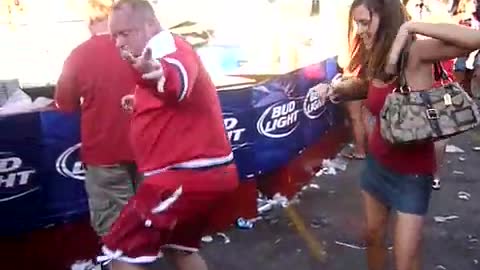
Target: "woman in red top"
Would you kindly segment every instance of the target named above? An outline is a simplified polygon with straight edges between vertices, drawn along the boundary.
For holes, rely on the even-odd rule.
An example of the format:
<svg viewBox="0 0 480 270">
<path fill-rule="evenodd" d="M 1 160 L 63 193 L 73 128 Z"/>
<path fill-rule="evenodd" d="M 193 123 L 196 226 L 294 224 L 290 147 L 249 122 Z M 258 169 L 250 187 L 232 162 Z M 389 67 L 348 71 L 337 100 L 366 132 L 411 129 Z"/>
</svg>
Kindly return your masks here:
<svg viewBox="0 0 480 270">
<path fill-rule="evenodd" d="M 467 50 L 433 39 L 415 40 L 402 26 L 408 19 L 404 6 L 397 0 L 354 0 L 350 9 L 349 41 L 351 57 L 347 72 L 351 73 L 360 70 L 357 77 L 343 80 L 333 85 L 332 95 L 343 100 L 367 98 L 366 106 L 377 120 L 369 140 L 369 154 L 364 172 L 361 178 L 361 186 L 365 205 L 367 225 L 368 261 L 370 270 L 384 269 L 387 250 L 384 244 L 390 213 L 394 212 L 397 216 L 394 240 L 394 251 L 397 270 L 420 269 L 420 250 L 424 217 L 427 211 L 430 198 L 433 175 L 436 169 L 433 143 L 418 143 L 414 145 L 391 145 L 380 134 L 379 114 L 384 104 L 386 96 L 398 86 L 397 77 L 386 72 L 387 68 L 395 73 L 399 72 L 392 69 L 398 60 L 399 52 L 403 50 L 402 38 L 408 37 L 411 41 L 405 70 L 407 82 L 411 88 L 418 91 L 431 88 L 433 84 L 432 64 L 436 62 L 454 58 L 465 54 Z M 399 42 L 394 43 L 397 33 Z"/>
</svg>

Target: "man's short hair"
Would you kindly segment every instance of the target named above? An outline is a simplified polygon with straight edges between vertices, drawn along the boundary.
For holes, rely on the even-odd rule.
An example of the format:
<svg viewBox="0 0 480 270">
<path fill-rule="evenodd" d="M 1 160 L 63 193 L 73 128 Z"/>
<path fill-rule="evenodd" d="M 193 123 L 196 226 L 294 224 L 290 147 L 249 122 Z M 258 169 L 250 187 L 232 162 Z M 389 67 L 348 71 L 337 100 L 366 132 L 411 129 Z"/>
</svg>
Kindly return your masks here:
<svg viewBox="0 0 480 270">
<path fill-rule="evenodd" d="M 115 0 L 113 6 L 112 5 L 112 10 L 116 10 L 124 7 L 125 6 L 129 6 L 135 14 L 136 13 L 141 14 L 146 18 L 150 17 L 155 16 L 155 12 L 153 7 L 149 1 L 145 0 Z"/>
<path fill-rule="evenodd" d="M 89 23 L 93 23 L 106 20 L 110 14 L 112 5 L 114 0 L 88 0 L 88 4 L 87 11 L 88 15 Z"/>
</svg>

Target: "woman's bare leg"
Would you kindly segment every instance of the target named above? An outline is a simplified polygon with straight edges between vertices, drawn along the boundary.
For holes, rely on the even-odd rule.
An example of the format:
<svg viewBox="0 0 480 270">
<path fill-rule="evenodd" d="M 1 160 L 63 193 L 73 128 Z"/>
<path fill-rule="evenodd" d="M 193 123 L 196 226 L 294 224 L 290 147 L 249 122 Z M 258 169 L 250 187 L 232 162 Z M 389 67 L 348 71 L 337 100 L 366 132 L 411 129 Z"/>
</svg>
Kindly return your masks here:
<svg viewBox="0 0 480 270">
<path fill-rule="evenodd" d="M 398 213 L 396 222 L 394 239 L 395 239 L 394 249 L 396 268 L 396 270 L 421 270 L 421 253 L 422 233 L 424 221 L 424 217 L 412 214 Z"/>
<path fill-rule="evenodd" d="M 389 215 L 389 209 L 370 195 L 370 194 L 364 191 L 362 193 L 364 202 L 367 225 L 366 234 L 368 270 L 384 270 L 386 265 L 387 251 L 385 240 L 387 231 Z"/>
</svg>

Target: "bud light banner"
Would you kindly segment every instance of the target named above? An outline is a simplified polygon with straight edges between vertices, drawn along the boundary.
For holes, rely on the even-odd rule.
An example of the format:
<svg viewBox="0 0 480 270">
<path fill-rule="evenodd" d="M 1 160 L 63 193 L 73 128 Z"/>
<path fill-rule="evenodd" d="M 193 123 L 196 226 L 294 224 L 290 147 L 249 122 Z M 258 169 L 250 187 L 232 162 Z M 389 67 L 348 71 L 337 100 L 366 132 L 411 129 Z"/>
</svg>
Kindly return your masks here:
<svg viewBox="0 0 480 270">
<path fill-rule="evenodd" d="M 0 232 L 9 235 L 56 223 L 66 222 L 78 216 L 88 214 L 88 202 L 84 188 L 85 170 L 79 158 L 80 143 L 79 132 L 80 120 L 79 114 L 66 114 L 55 111 L 37 112 L 0 117 L 0 186 Z M 218 91 L 222 106 L 226 135 L 231 143 L 241 178 L 245 181 L 259 175 L 273 171 L 285 165 L 307 147 L 315 142 L 336 123 L 339 115 L 335 106 L 327 102 L 325 93 L 320 93 L 312 87 L 321 82 L 329 82 L 337 73 L 336 59 L 331 59 L 272 79 L 254 86 Z"/>
</svg>

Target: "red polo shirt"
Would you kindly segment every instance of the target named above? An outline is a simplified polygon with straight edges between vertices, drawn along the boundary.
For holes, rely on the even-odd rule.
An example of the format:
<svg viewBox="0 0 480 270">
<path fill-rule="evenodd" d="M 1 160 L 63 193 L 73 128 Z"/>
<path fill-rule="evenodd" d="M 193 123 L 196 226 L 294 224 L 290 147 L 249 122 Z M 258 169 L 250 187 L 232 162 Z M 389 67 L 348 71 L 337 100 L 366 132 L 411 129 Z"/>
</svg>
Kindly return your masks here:
<svg viewBox="0 0 480 270">
<path fill-rule="evenodd" d="M 135 85 L 135 80 L 131 72 L 129 64 L 122 60 L 116 47 L 109 35 L 100 35 L 92 37 L 74 49 L 65 61 L 62 73 L 57 83 L 55 94 L 55 100 L 58 108 L 62 111 L 71 112 L 81 110 L 81 136 L 82 144 L 81 153 L 82 161 L 88 165 L 111 165 L 133 160 L 128 136 L 130 123 L 130 116 L 121 109 L 120 103 L 123 96 L 133 92 Z"/>
</svg>

